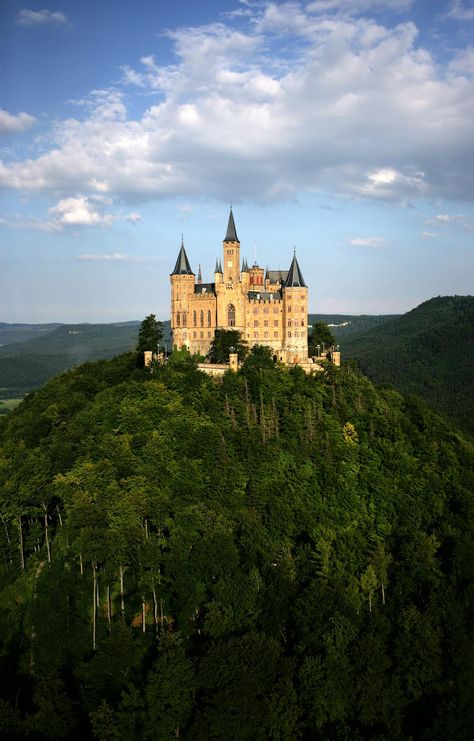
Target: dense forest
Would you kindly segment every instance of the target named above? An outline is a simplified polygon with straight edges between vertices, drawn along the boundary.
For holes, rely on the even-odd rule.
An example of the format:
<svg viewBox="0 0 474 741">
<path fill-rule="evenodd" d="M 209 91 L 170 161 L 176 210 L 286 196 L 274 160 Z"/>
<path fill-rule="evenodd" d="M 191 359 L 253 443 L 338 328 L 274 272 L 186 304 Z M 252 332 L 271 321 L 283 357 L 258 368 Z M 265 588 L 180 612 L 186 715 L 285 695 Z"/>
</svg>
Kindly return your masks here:
<svg viewBox="0 0 474 741">
<path fill-rule="evenodd" d="M 473 437 L 474 435 L 474 296 L 449 296 L 430 299 L 401 317 L 385 323 L 366 332 L 354 333 L 341 340 L 343 357 L 355 359 L 363 371 L 377 384 L 391 385 L 404 393 L 418 394 Z"/>
<path fill-rule="evenodd" d="M 418 399 L 379 389 L 350 366 L 306 376 L 299 368 L 268 367 L 263 352 L 252 351 L 241 370 L 216 381 L 199 372 L 188 355 L 176 352 L 165 366 L 137 370 L 134 354 L 84 365 L 50 381 L 43 389 L 28 396 L 0 429 L 0 697 L 0 733 L 4 738 L 191 739 L 303 739 L 471 739 L 474 726 L 474 589 L 474 447 Z"/>
</svg>

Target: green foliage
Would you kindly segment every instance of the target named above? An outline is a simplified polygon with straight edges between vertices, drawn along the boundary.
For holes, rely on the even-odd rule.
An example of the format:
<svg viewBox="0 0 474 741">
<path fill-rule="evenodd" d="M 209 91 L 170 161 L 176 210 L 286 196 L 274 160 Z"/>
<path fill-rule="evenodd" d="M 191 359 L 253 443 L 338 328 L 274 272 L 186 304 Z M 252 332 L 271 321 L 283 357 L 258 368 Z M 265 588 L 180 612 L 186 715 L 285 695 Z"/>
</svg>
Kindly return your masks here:
<svg viewBox="0 0 474 741">
<path fill-rule="evenodd" d="M 470 296 L 452 296 L 431 299 L 401 317 L 364 332 L 354 333 L 344 338 L 342 349 L 343 359 L 355 359 L 360 367 L 374 382 L 395 387 L 404 393 L 418 395 L 466 432 L 474 435 L 474 343 L 474 298 Z"/>
<path fill-rule="evenodd" d="M 149 351 L 156 352 L 159 345 L 163 337 L 163 323 L 156 320 L 156 316 L 154 314 L 150 314 L 142 321 L 140 327 L 138 335 L 137 353 L 141 354 L 145 351 Z"/>
<path fill-rule="evenodd" d="M 7 738 L 121 738 L 338 739 L 469 738 L 472 726 L 474 577 L 474 448 L 417 398 L 377 388 L 349 366 L 310 375 L 274 364 L 266 348 L 253 348 L 240 370 L 217 381 L 199 372 L 188 353 L 178 352 L 151 374 L 135 368 L 135 354 L 83 366 L 52 380 L 8 415 L 0 432 L 0 732 Z"/>
<path fill-rule="evenodd" d="M 229 353 L 234 352 L 238 354 L 240 363 L 244 360 L 248 351 L 246 344 L 242 337 L 241 333 L 237 330 L 230 330 L 216 329 L 209 353 L 209 359 L 214 363 L 229 363 Z"/>
<path fill-rule="evenodd" d="M 318 345 L 319 347 L 320 355 L 326 349 L 333 347 L 336 343 L 335 337 L 326 323 L 322 322 L 315 322 L 312 326 L 312 331 L 308 340 L 308 353 L 310 356 L 318 354 Z"/>
</svg>

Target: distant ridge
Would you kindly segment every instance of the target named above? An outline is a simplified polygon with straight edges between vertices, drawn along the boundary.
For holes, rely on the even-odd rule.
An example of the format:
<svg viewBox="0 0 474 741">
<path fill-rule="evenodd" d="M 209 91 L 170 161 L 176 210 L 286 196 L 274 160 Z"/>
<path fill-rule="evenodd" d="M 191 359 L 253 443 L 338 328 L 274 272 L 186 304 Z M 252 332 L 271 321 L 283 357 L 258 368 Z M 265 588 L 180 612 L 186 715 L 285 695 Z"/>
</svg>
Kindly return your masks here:
<svg viewBox="0 0 474 741">
<path fill-rule="evenodd" d="M 404 315 L 365 332 L 354 333 L 344 338 L 342 349 L 344 359 L 355 359 L 364 373 L 377 384 L 390 385 L 403 392 L 417 394 L 467 432 L 474 436 L 474 296 L 447 296 L 430 299 Z"/>
</svg>

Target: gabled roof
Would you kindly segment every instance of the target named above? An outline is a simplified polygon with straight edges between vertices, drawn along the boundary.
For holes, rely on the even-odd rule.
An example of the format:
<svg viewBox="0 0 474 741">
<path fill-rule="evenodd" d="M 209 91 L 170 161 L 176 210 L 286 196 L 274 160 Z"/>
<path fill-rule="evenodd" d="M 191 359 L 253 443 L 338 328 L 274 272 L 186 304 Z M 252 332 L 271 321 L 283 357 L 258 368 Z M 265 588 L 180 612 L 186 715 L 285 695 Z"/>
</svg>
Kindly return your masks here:
<svg viewBox="0 0 474 741">
<path fill-rule="evenodd" d="M 277 285 L 285 282 L 288 275 L 288 271 L 284 270 L 267 270 L 267 279 L 269 279 L 271 285 Z"/>
<path fill-rule="evenodd" d="M 189 262 L 184 246 L 183 239 L 181 245 L 181 246 L 175 266 L 175 267 L 171 275 L 194 275 Z"/>
<path fill-rule="evenodd" d="M 237 235 L 236 230 L 232 209 L 231 207 L 230 211 L 228 223 L 227 230 L 224 242 L 236 242 L 240 243 Z"/>
<path fill-rule="evenodd" d="M 197 294 L 204 294 L 215 295 L 215 284 L 213 283 L 202 283 L 200 284 L 196 284 L 194 288 L 194 293 Z"/>
<path fill-rule="evenodd" d="M 297 261 L 296 254 L 294 256 L 288 272 L 288 275 L 284 284 L 285 288 L 296 287 L 306 287 L 300 268 Z"/>
</svg>

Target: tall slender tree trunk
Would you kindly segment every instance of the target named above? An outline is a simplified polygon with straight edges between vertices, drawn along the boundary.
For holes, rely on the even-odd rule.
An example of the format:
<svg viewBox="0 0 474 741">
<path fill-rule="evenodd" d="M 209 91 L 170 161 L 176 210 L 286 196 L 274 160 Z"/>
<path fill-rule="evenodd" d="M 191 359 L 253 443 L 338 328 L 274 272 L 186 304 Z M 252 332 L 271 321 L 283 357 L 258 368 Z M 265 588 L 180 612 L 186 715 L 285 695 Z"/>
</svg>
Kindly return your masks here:
<svg viewBox="0 0 474 741">
<path fill-rule="evenodd" d="M 97 585 L 96 564 L 92 562 L 93 578 L 93 614 L 92 623 L 93 629 L 92 642 L 92 646 L 94 652 L 96 649 L 96 633 L 97 603 Z"/>
<path fill-rule="evenodd" d="M 60 505 L 56 505 L 56 509 L 58 517 L 59 522 L 61 527 L 63 526 L 63 522 L 61 512 L 59 506 Z"/>
<path fill-rule="evenodd" d="M 9 560 L 10 564 L 12 563 L 11 542 L 7 525 L 3 516 L 3 515 L 0 514 L 1 519 L 4 526 L 5 531 L 8 544 L 9 548 Z"/>
<path fill-rule="evenodd" d="M 111 627 L 111 612 L 112 614 L 111 608 L 110 587 L 110 585 L 107 585 L 107 614 L 109 630 L 110 633 Z"/>
<path fill-rule="evenodd" d="M 382 602 L 384 606 L 385 604 L 385 591 L 384 584 L 382 581 L 381 586 Z"/>
<path fill-rule="evenodd" d="M 82 551 L 79 555 L 80 571 L 81 576 L 83 576 L 84 572 L 83 566 L 83 562 Z"/>
<path fill-rule="evenodd" d="M 156 591 L 154 587 L 152 591 L 153 597 L 153 613 L 155 632 L 158 632 L 158 611 L 157 600 Z"/>
<path fill-rule="evenodd" d="M 21 515 L 19 515 L 17 519 L 19 531 L 19 542 L 20 562 L 21 570 L 25 570 L 24 546 L 23 541 L 23 537 L 22 524 Z"/>
<path fill-rule="evenodd" d="M 142 599 L 142 632 L 145 633 L 146 631 L 146 604 L 145 597 L 143 594 Z"/>
<path fill-rule="evenodd" d="M 43 503 L 43 507 L 45 511 L 44 517 L 45 537 L 48 559 L 48 563 L 51 563 L 51 551 L 49 538 L 48 523 L 48 518 L 47 507 L 44 501 Z"/>
<path fill-rule="evenodd" d="M 120 588 L 121 606 L 121 610 L 122 620 L 125 620 L 125 615 L 124 592 L 124 571 L 122 563 L 121 565 L 120 563 L 119 568 Z"/>
</svg>

